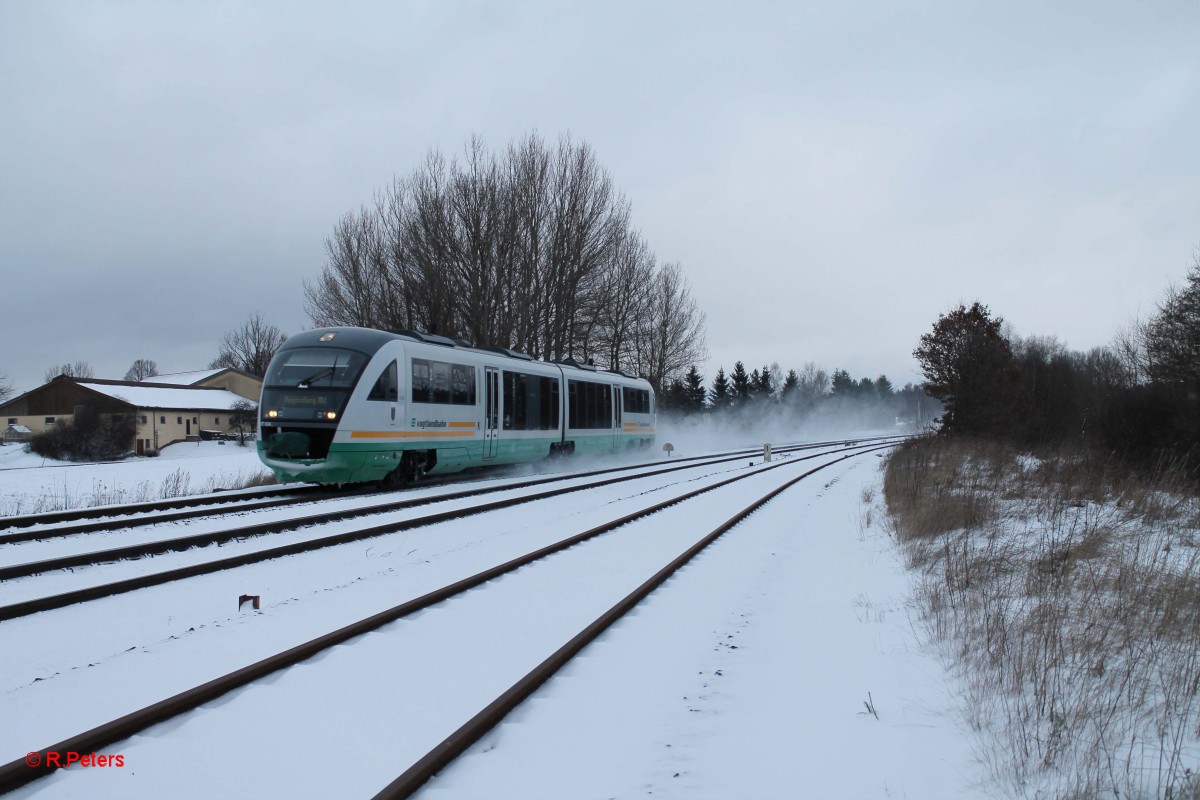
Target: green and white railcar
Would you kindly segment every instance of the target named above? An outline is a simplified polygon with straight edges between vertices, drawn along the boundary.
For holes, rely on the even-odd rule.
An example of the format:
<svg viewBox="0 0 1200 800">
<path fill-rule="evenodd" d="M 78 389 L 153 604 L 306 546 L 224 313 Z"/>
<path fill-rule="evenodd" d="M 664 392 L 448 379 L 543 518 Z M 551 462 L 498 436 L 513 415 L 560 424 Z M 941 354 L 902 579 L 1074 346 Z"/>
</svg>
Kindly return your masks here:
<svg viewBox="0 0 1200 800">
<path fill-rule="evenodd" d="M 536 461 L 556 454 L 611 453 L 654 444 L 656 399 L 647 380 L 570 362 L 551 363 L 499 348 L 472 348 L 445 338 L 411 332 L 388 332 L 359 328 L 325 328 L 301 333 L 289 339 L 272 360 L 266 375 L 260 404 L 259 456 L 281 481 L 342 484 L 378 481 L 386 485 L 399 484 L 427 474 L 453 473 L 468 468 Z"/>
</svg>

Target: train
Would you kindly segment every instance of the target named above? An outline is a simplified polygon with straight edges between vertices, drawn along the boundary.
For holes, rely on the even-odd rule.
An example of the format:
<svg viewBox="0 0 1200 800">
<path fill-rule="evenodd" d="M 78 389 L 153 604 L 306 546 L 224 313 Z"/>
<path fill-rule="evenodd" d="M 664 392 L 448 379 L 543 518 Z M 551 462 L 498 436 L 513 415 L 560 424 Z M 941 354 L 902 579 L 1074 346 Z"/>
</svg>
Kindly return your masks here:
<svg viewBox="0 0 1200 800">
<path fill-rule="evenodd" d="M 654 445 L 657 401 L 649 381 L 622 372 L 605 370 L 571 360 L 548 362 L 506 348 L 471 346 L 461 341 L 416 331 L 388 331 L 350 327 L 328 327 L 303 332 L 290 337 L 273 357 L 265 374 L 259 408 L 258 456 L 280 481 L 335 485 L 375 483 L 385 488 L 400 486 L 424 477 L 495 465 L 510 465 L 575 454 L 610 454 Z"/>
</svg>

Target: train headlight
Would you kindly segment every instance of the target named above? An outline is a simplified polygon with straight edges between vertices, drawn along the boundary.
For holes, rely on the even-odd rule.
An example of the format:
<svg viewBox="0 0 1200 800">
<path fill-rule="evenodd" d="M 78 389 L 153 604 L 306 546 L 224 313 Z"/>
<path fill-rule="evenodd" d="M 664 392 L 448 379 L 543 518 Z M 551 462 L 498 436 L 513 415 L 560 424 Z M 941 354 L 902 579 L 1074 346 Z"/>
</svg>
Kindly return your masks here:
<svg viewBox="0 0 1200 800">
<path fill-rule="evenodd" d="M 332 411 L 328 411 L 323 415 L 326 419 L 331 421 L 337 419 L 337 412 Z"/>
<path fill-rule="evenodd" d="M 270 419 L 276 419 L 279 415 L 279 410 L 271 409 L 266 412 L 266 417 Z"/>
</svg>

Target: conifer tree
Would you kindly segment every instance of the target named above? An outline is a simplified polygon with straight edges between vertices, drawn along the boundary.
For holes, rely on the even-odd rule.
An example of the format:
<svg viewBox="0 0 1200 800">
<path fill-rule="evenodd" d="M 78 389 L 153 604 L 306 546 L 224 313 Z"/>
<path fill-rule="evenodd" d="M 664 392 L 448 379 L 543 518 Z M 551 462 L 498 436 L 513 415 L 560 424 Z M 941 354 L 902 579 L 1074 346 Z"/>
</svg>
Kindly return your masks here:
<svg viewBox="0 0 1200 800">
<path fill-rule="evenodd" d="M 831 388 L 833 396 L 844 397 L 852 397 L 855 393 L 857 386 L 856 382 L 851 378 L 847 371 L 839 369 L 834 371 L 831 382 Z"/>
<path fill-rule="evenodd" d="M 660 407 L 665 410 L 672 411 L 686 411 L 687 407 L 687 391 L 682 381 L 678 377 L 669 384 L 660 402 Z"/>
<path fill-rule="evenodd" d="M 728 379 L 722 367 L 720 367 L 713 381 L 710 393 L 710 404 L 713 410 L 720 411 L 729 407 L 731 403 L 731 387 Z"/>
<path fill-rule="evenodd" d="M 706 393 L 703 383 L 703 377 L 699 372 L 696 366 L 692 365 L 685 376 L 684 383 L 687 395 L 686 407 L 687 413 L 699 413 L 705 409 Z"/>
<path fill-rule="evenodd" d="M 785 402 L 789 402 L 794 399 L 799 388 L 799 376 L 795 369 L 791 369 L 787 374 L 781 388 L 781 399 Z"/>
<path fill-rule="evenodd" d="M 759 373 L 758 392 L 762 399 L 770 399 L 775 391 L 770 368 L 768 366 L 764 366 Z"/>
<path fill-rule="evenodd" d="M 744 403 L 749 399 L 750 393 L 750 377 L 747 373 L 742 362 L 738 361 L 730 375 L 732 395 L 731 398 L 733 405 L 739 405 Z"/>
</svg>

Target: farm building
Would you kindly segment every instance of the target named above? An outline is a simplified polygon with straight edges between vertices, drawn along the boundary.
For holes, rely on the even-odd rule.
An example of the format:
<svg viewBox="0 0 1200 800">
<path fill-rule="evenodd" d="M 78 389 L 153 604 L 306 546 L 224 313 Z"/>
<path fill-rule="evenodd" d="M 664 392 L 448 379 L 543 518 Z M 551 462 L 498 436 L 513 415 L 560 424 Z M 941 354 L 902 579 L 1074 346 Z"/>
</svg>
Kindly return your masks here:
<svg viewBox="0 0 1200 800">
<path fill-rule="evenodd" d="M 155 451 L 171 443 L 232 432 L 235 427 L 235 405 L 256 407 L 261 384 L 255 377 L 233 370 L 205 370 L 136 382 L 60 376 L 46 384 L 0 405 L 0 417 L 10 426 L 22 426 L 36 434 L 54 425 L 73 420 L 81 412 L 91 412 L 100 416 L 133 415 L 136 421 L 136 433 L 128 448 L 140 454 Z M 215 382 L 227 387 L 209 385 Z"/>
</svg>

